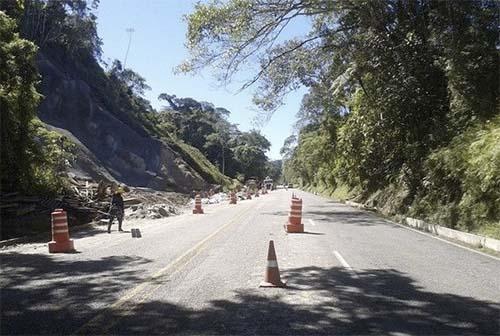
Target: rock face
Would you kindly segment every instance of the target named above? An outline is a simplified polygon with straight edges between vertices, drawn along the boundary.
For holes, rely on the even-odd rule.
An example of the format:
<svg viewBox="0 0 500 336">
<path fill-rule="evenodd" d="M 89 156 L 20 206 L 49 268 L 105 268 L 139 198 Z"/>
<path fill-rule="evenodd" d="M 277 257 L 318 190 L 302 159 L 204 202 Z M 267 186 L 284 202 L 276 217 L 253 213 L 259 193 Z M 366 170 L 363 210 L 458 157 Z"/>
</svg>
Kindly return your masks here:
<svg viewBox="0 0 500 336">
<path fill-rule="evenodd" d="M 41 120 L 48 124 L 65 130 L 77 139 L 80 146 L 84 146 L 83 152 L 88 151 L 98 160 L 97 164 L 117 180 L 128 185 L 148 187 L 160 190 L 172 189 L 185 192 L 205 187 L 206 183 L 197 172 L 182 160 L 178 153 L 174 151 L 164 142 L 148 134 L 137 121 L 123 114 L 111 113 L 99 102 L 86 81 L 78 77 L 77 71 L 70 71 L 43 54 L 39 53 L 37 61 L 38 68 L 42 76 L 42 91 L 44 98 L 39 108 L 39 116 Z"/>
</svg>

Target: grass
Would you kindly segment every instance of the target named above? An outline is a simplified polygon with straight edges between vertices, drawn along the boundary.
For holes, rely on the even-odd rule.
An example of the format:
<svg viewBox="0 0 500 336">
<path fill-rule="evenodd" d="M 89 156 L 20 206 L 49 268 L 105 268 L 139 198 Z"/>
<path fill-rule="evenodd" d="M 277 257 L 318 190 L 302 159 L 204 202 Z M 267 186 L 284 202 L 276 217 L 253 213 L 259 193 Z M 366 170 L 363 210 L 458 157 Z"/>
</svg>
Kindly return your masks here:
<svg viewBox="0 0 500 336">
<path fill-rule="evenodd" d="M 482 226 L 474 232 L 471 232 L 482 236 L 500 240 L 500 223 L 496 224 L 487 224 Z"/>
<path fill-rule="evenodd" d="M 179 140 L 170 139 L 169 143 L 173 149 L 177 151 L 188 164 L 202 176 L 207 182 L 215 184 L 219 184 L 226 188 L 231 186 L 233 182 L 230 178 L 222 174 L 198 149 L 183 142 Z"/>
</svg>

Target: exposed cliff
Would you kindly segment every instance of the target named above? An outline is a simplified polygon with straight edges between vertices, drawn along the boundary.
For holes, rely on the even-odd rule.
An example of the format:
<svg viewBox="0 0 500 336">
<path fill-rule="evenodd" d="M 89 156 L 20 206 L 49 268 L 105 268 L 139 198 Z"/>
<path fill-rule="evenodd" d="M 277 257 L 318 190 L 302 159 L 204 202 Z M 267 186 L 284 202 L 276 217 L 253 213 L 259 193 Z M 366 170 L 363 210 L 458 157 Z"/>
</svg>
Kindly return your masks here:
<svg viewBox="0 0 500 336">
<path fill-rule="evenodd" d="M 152 135 L 145 130 L 140 121 L 124 111 L 112 101 L 106 101 L 105 88 L 96 87 L 97 83 L 89 81 L 88 70 L 82 71 L 81 66 L 64 62 L 60 58 L 40 52 L 37 58 L 37 65 L 42 78 L 41 90 L 44 98 L 39 107 L 39 118 L 49 125 L 65 130 L 65 134 L 77 144 L 78 155 L 72 170 L 96 179 L 110 180 L 112 178 L 120 182 L 133 186 L 142 186 L 162 190 L 172 189 L 185 192 L 206 187 L 207 183 L 202 176 L 204 172 L 195 170 L 182 158 L 189 154 L 176 152 L 164 141 Z M 106 86 L 105 77 L 100 75 L 100 84 Z M 103 71 L 95 64 L 91 71 Z"/>
</svg>

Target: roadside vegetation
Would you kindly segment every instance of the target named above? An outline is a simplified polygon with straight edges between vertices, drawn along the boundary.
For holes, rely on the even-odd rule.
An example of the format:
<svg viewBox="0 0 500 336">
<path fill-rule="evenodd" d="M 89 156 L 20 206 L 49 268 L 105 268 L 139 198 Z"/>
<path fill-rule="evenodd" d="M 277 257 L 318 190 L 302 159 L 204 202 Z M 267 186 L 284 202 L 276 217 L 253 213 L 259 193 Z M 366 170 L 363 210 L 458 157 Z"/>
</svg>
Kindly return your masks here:
<svg viewBox="0 0 500 336">
<path fill-rule="evenodd" d="M 450 227 L 500 237 L 500 156 L 498 132 L 499 96 L 498 1 L 427 1 L 407 0 L 274 1 L 230 0 L 222 2 L 199 3 L 187 19 L 189 27 L 187 43 L 192 55 L 177 69 L 186 72 L 195 72 L 207 65 L 219 70 L 217 78 L 224 82 L 230 81 L 235 73 L 256 62 L 259 67 L 254 77 L 249 78 L 243 87 L 255 87 L 254 102 L 269 115 L 282 104 L 285 95 L 302 85 L 310 90 L 303 98 L 295 133 L 286 140 L 282 150 L 284 158 L 284 179 L 309 189 L 374 205 L 388 215 L 410 215 Z M 302 36 L 287 38 L 282 32 L 299 20 L 303 26 L 305 17 L 311 23 L 309 31 Z"/>
<path fill-rule="evenodd" d="M 267 175 L 268 159 L 264 153 L 271 147 L 269 141 L 257 131 L 243 132 L 227 120 L 230 111 L 207 102 L 199 102 L 191 98 L 178 98 L 174 95 L 160 95 L 167 105 L 158 112 L 144 96 L 149 87 L 141 75 L 128 68 L 124 68 L 118 59 L 106 65 L 101 58 L 101 41 L 97 34 L 95 13 L 99 2 L 82 0 L 16 1 L 1 1 L 0 8 L 2 55 L 0 74 L 2 79 L 0 94 L 2 114 L 1 184 L 3 193 L 13 192 L 55 194 L 65 192 L 65 171 L 72 161 L 72 145 L 66 137 L 47 129 L 36 116 L 38 104 L 42 101 L 39 86 L 41 79 L 36 67 L 37 52 L 43 53 L 72 73 L 85 80 L 91 88 L 94 96 L 102 105 L 134 129 L 141 128 L 140 132 L 146 132 L 166 142 L 209 183 L 218 184 L 229 187 L 235 183 L 232 178 L 242 181 L 251 176 L 261 178 Z"/>
</svg>

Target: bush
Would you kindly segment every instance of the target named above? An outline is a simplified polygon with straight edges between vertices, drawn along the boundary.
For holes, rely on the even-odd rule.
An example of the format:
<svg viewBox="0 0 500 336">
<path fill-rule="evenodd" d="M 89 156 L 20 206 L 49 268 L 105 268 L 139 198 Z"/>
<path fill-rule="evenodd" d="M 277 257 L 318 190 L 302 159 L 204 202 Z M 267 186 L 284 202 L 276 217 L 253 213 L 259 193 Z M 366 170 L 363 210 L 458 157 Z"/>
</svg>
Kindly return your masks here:
<svg viewBox="0 0 500 336">
<path fill-rule="evenodd" d="M 412 215 L 424 217 L 429 220 L 446 226 L 463 230 L 476 232 L 484 226 L 500 226 L 500 116 L 481 126 L 476 126 L 461 135 L 454 138 L 450 145 L 436 151 L 429 156 L 425 163 L 425 176 L 422 189 L 414 202 L 411 212 Z"/>
</svg>

